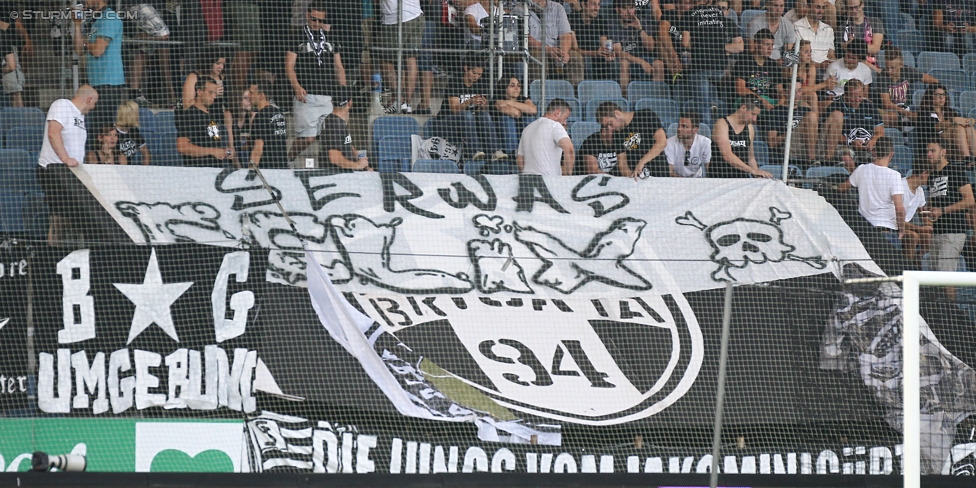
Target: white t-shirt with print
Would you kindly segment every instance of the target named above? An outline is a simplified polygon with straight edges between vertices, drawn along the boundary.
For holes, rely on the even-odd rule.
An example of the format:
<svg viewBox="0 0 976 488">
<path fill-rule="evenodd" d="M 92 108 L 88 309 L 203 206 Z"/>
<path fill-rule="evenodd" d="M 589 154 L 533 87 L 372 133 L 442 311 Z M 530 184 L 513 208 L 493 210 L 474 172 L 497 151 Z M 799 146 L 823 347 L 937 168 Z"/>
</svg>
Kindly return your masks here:
<svg viewBox="0 0 976 488">
<path fill-rule="evenodd" d="M 874 164 L 863 164 L 855 169 L 849 180 L 852 185 L 858 188 L 859 204 L 859 213 L 874 226 L 897 230 L 898 226 L 892 195 L 904 195 L 907 188 L 898 172 L 892 169 Z"/>
<path fill-rule="evenodd" d="M 674 168 L 675 174 L 682 177 L 704 177 L 704 168 L 710 162 L 711 156 L 711 139 L 698 134 L 696 134 L 690 149 L 686 150 L 684 144 L 675 136 L 669 137 L 664 151 L 669 165 Z"/>
<path fill-rule="evenodd" d="M 547 117 L 541 117 L 527 126 L 523 129 L 518 148 L 518 155 L 522 156 L 524 160 L 523 173 L 527 174 L 548 175 L 562 176 L 561 164 L 564 150 L 557 144 L 561 140 L 569 137 L 567 132 L 563 125 Z"/>
<path fill-rule="evenodd" d="M 65 149 L 69 157 L 75 159 L 80 163 L 84 161 L 87 132 L 85 124 L 85 117 L 77 107 L 68 99 L 59 99 L 52 104 L 47 114 L 46 121 L 56 121 L 61 124 L 62 128 L 61 134 Z M 45 123 L 42 147 L 39 156 L 38 164 L 44 168 L 51 164 L 63 164 L 64 162 L 58 157 L 50 143 L 48 131 L 48 123 Z"/>
</svg>

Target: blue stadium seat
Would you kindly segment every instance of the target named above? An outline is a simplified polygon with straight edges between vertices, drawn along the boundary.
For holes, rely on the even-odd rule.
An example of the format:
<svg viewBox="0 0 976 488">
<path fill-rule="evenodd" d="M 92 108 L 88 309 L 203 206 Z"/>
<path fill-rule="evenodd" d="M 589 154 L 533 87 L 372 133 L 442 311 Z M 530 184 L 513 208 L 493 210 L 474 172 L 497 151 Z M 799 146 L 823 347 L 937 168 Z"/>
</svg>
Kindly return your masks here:
<svg viewBox="0 0 976 488">
<path fill-rule="evenodd" d="M 4 134 L 13 127 L 24 126 L 28 127 L 39 126 L 43 128 L 46 117 L 45 113 L 38 108 L 34 107 L 6 107 L 0 110 L 0 134 Z"/>
<path fill-rule="evenodd" d="M 547 80 L 546 85 L 546 99 L 559 98 L 576 99 L 576 94 L 572 84 L 568 81 L 564 80 Z M 541 80 L 533 80 L 529 87 L 529 97 L 538 105 L 540 105 L 542 85 Z"/>
<path fill-rule="evenodd" d="M 379 143 L 383 138 L 392 136 L 405 137 L 409 140 L 409 135 L 420 134 L 420 126 L 417 120 L 413 116 L 407 115 L 387 115 L 378 117 L 374 120 L 371 126 L 372 136 L 372 146 L 371 154 L 376 155 L 380 154 L 381 147 Z M 410 166 L 404 166 L 402 171 L 408 171 Z M 408 149 L 406 157 L 409 159 L 409 142 L 407 144 Z"/>
<path fill-rule="evenodd" d="M 455 174 L 459 173 L 459 169 L 456 163 L 450 160 L 435 159 L 420 159 L 413 163 L 411 170 L 412 172 L 435 173 L 440 173 Z"/>
<path fill-rule="evenodd" d="M 976 72 L 976 53 L 966 53 L 962 59 L 962 69 L 968 73 L 972 74 L 972 73 Z"/>
<path fill-rule="evenodd" d="M 0 234 L 25 234 L 26 228 L 23 217 L 26 193 L 20 191 L 4 189 L 0 188 Z"/>
<path fill-rule="evenodd" d="M 917 29 L 915 20 L 913 16 L 905 12 L 899 12 L 899 16 L 900 25 L 896 26 L 886 27 L 896 31 L 903 30 L 908 30 L 912 31 Z"/>
<path fill-rule="evenodd" d="M 766 10 L 750 9 L 745 9 L 739 17 L 739 24 L 742 33 L 745 38 L 747 35 L 747 30 L 749 22 L 755 17 L 766 14 Z"/>
<path fill-rule="evenodd" d="M 904 30 L 903 31 L 893 32 L 886 32 L 886 37 L 890 38 L 894 44 L 904 51 L 907 51 L 913 53 L 920 53 L 924 44 L 924 36 L 919 30 Z"/>
<path fill-rule="evenodd" d="M 586 104 L 585 115 L 584 121 L 596 121 L 596 113 L 599 106 L 608 101 L 616 103 L 622 111 L 630 111 L 630 104 L 625 98 L 597 98 L 589 100 Z"/>
<path fill-rule="evenodd" d="M 971 89 L 970 84 L 969 75 L 961 69 L 931 69 L 927 73 L 936 78 L 945 86 L 950 90 L 959 91 L 966 91 Z"/>
<path fill-rule="evenodd" d="M 913 53 L 909 51 L 903 51 L 903 60 L 905 66 L 916 67 L 915 57 Z"/>
<path fill-rule="evenodd" d="M 640 100 L 634 108 L 635 110 L 639 110 L 648 108 L 654 110 L 661 120 L 662 125 L 666 128 L 672 123 L 678 123 L 679 113 L 677 104 L 674 100 L 668 99 L 645 98 Z"/>
<path fill-rule="evenodd" d="M 182 156 L 178 153 L 176 146 L 177 135 L 175 127 L 165 131 L 149 132 L 144 133 L 152 157 L 151 164 L 155 166 L 183 166 Z"/>
<path fill-rule="evenodd" d="M 769 149 L 767 144 L 763 141 L 757 138 L 753 143 L 753 148 L 755 157 L 758 165 L 760 166 L 769 164 Z"/>
<path fill-rule="evenodd" d="M 848 176 L 850 175 L 846 168 L 837 166 L 816 166 L 807 169 L 805 176 L 807 178 L 825 178 L 833 175 L 842 174 Z"/>
<path fill-rule="evenodd" d="M 574 147 L 578 150 L 581 144 L 591 135 L 600 131 L 601 127 L 599 123 L 594 121 L 579 121 L 570 125 L 568 133 L 574 144 Z"/>
<path fill-rule="evenodd" d="M 892 144 L 896 145 L 900 144 L 904 145 L 908 145 L 907 139 L 903 132 L 900 129 L 892 127 L 886 127 L 885 130 L 884 136 L 891 140 Z"/>
<path fill-rule="evenodd" d="M 961 69 L 960 61 L 956 54 L 951 52 L 942 52 L 924 51 L 919 53 L 916 59 L 916 68 L 923 72 L 929 72 L 934 69 L 945 69 L 952 70 Z"/>
<path fill-rule="evenodd" d="M 156 131 L 155 114 L 149 109 L 145 107 L 139 107 L 139 125 L 140 131 Z"/>
<path fill-rule="evenodd" d="M 31 153 L 39 153 L 43 142 L 43 136 L 44 128 L 41 124 L 40 126 L 19 126 L 11 128 L 6 132 L 6 143 L 5 147 L 9 149 L 21 149 Z"/>
<path fill-rule="evenodd" d="M 671 98 L 671 90 L 669 85 L 663 82 L 645 81 L 633 81 L 628 84 L 627 97 L 633 107 L 641 98 L 663 98 L 667 99 Z"/>
<path fill-rule="evenodd" d="M 30 155 L 27 151 L 20 149 L 0 149 L 0 189 L 10 190 L 23 192 L 34 191 L 41 191 L 36 179 L 37 160 Z"/>
<path fill-rule="evenodd" d="M 376 161 L 377 159 L 377 169 L 382 172 L 409 172 L 412 155 L 412 148 L 411 135 L 388 135 L 380 138 L 377 144 Z"/>
<path fill-rule="evenodd" d="M 766 171 L 772 174 L 777 179 L 782 179 L 783 164 L 766 164 L 764 165 L 760 165 L 760 170 Z M 797 166 L 789 165 L 787 170 L 788 179 L 798 178 L 803 173 Z"/>
<path fill-rule="evenodd" d="M 477 175 L 482 174 L 485 167 L 489 161 L 486 159 L 481 159 L 479 160 L 469 160 L 464 162 L 463 167 L 463 173 L 467 175 Z"/>
<path fill-rule="evenodd" d="M 890 168 L 899 172 L 903 177 L 908 175 L 913 170 L 913 154 L 911 149 L 906 145 L 898 144 L 894 146 L 894 155 L 889 166 Z"/>
<path fill-rule="evenodd" d="M 957 98 L 957 109 L 962 113 L 968 114 L 972 109 L 976 108 L 976 91 L 970 90 L 960 92 Z"/>
<path fill-rule="evenodd" d="M 155 132 L 176 132 L 175 119 L 175 115 L 173 111 L 162 111 L 154 115 L 153 120 L 154 125 L 153 130 Z"/>
<path fill-rule="evenodd" d="M 586 105 L 590 100 L 599 99 L 614 99 L 623 97 L 621 88 L 617 82 L 613 80 L 585 80 L 580 82 L 577 88 L 577 98 L 581 105 Z"/>
</svg>

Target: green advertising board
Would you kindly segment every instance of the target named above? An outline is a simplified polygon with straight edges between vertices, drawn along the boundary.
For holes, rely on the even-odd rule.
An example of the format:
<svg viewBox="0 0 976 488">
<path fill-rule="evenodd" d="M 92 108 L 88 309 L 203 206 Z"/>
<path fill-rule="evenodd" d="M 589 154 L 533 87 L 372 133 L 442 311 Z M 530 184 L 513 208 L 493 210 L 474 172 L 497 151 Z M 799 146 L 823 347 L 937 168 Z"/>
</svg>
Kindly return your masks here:
<svg viewBox="0 0 976 488">
<path fill-rule="evenodd" d="M 52 455 L 72 453 L 86 455 L 88 464 L 86 470 L 101 472 L 239 472 L 246 468 L 246 455 L 243 422 L 234 420 L 210 420 L 206 421 L 119 419 L 1 419 L 0 424 L 0 470 L 10 472 L 30 470 L 32 452 L 42 451 Z"/>
</svg>

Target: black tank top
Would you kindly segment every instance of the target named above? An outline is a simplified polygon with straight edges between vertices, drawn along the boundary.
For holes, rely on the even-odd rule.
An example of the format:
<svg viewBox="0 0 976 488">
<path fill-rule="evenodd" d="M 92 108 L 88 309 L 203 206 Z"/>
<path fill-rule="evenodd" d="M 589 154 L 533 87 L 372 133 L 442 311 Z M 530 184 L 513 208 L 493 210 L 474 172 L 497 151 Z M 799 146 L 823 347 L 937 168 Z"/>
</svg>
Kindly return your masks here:
<svg viewBox="0 0 976 488">
<path fill-rule="evenodd" d="M 713 158 L 708 170 L 708 177 L 717 178 L 746 178 L 751 177 L 751 175 L 733 166 L 724 160 L 718 147 L 716 142 L 713 141 Z M 725 120 L 728 125 L 728 131 L 729 139 L 732 151 L 741 161 L 748 164 L 749 140 L 749 135 L 748 126 L 744 126 L 739 133 L 733 132 L 733 126 L 726 116 Z"/>
</svg>

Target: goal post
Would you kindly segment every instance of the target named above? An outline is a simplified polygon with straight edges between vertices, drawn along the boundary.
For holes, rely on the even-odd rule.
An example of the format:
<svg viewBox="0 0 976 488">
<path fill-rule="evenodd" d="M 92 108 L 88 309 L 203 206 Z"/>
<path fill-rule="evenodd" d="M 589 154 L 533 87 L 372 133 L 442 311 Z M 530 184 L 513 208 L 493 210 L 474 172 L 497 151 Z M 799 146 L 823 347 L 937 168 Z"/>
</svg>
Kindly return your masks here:
<svg viewBox="0 0 976 488">
<path fill-rule="evenodd" d="M 920 348 L 918 339 L 920 332 L 919 292 L 921 286 L 976 286 L 976 272 L 905 271 L 902 276 L 903 294 L 903 338 L 903 406 L 904 410 L 903 431 L 904 440 L 903 473 L 905 488 L 918 488 L 921 482 L 920 435 L 921 414 L 920 401 Z"/>
</svg>

